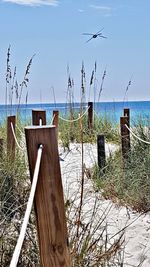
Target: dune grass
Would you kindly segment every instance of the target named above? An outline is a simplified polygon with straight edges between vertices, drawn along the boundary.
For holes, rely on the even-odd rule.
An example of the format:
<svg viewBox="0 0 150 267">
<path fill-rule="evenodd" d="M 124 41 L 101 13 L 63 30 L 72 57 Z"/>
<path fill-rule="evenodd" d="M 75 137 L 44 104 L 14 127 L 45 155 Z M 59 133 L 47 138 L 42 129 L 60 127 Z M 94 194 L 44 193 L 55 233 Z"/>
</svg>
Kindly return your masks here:
<svg viewBox="0 0 150 267">
<path fill-rule="evenodd" d="M 110 240 L 108 232 L 109 230 L 106 220 L 109 213 L 110 207 L 106 208 L 100 214 L 101 205 L 95 191 L 91 206 L 85 209 L 88 197 L 84 183 L 84 167 L 82 164 L 82 173 L 80 183 L 79 194 L 75 195 L 73 200 L 65 198 L 65 203 L 69 243 L 72 267 L 111 267 L 109 266 L 123 267 L 123 254 L 122 247 L 124 242 L 123 233 L 116 234 L 115 239 Z M 30 179 L 28 173 L 28 166 L 26 152 L 21 152 L 17 150 L 15 159 L 6 153 L 6 124 L 0 128 L 1 137 L 4 139 L 4 152 L 2 157 L 0 157 L 0 206 L 1 210 L 0 219 L 0 226 L 1 230 L 0 237 L 0 266 L 5 267 L 9 266 L 14 249 L 20 230 L 30 189 Z M 102 176 L 96 165 L 94 170 L 94 174 L 93 178 L 104 197 L 113 199 L 118 202 L 118 198 L 123 203 L 130 205 L 136 209 L 141 210 L 146 210 L 150 208 L 149 193 L 150 189 L 148 183 L 150 159 L 147 147 L 142 146 L 138 143 L 134 143 L 132 151 L 128 156 L 128 161 L 123 163 L 119 152 L 108 159 L 105 171 Z M 107 141 L 119 143 L 119 127 L 108 117 L 99 118 L 94 115 L 93 129 L 89 130 L 87 126 L 87 115 L 80 121 L 69 123 L 59 122 L 59 137 L 64 148 L 69 148 L 70 142 L 81 142 L 82 144 L 86 142 L 95 143 L 98 134 L 104 134 Z M 22 251 L 19 260 L 18 266 L 22 267 L 27 266 L 40 266 L 39 251 L 38 245 L 35 214 L 33 209 L 30 219 Z M 16 67 L 12 75 L 10 60 L 10 46 L 7 55 L 6 94 L 6 106 L 9 102 L 12 105 L 15 96 L 18 107 L 17 111 L 19 111 L 22 95 L 26 96 L 26 102 L 27 104 L 28 91 L 23 89 L 27 87 L 29 80 L 29 71 L 32 63 L 33 57 L 30 60 L 27 66 L 23 80 L 18 86 L 16 75 Z M 81 86 L 82 92 L 82 104 L 85 99 L 85 75 L 84 64 L 82 64 L 82 82 Z M 68 83 L 69 99 L 73 100 L 73 84 Z M 94 78 L 96 82 L 96 64 L 90 84 L 95 89 Z M 23 127 L 19 124 L 16 132 L 18 140 L 22 142 L 22 134 L 18 129 Z M 107 71 L 104 71 L 98 97 L 99 99 L 103 88 L 103 82 Z M 73 119 L 78 118 L 78 114 L 71 112 L 66 119 Z M 96 97 L 94 91 L 94 103 Z M 67 81 L 71 81 L 69 76 Z"/>
<path fill-rule="evenodd" d="M 119 267 L 122 260 L 120 257 L 123 241 L 123 234 L 118 235 L 115 240 L 109 241 L 107 234 L 107 224 L 105 221 L 107 212 L 109 211 L 105 210 L 98 216 L 98 208 L 101 209 L 100 204 L 97 198 L 96 193 L 95 195 L 93 203 L 88 211 L 84 210 L 84 203 L 86 203 L 86 199 L 82 196 L 82 206 L 81 203 L 81 189 L 79 195 L 73 201 L 69 199 L 65 199 L 65 203 L 68 229 L 69 244 L 72 263 L 72 267 L 76 267 L 87 266 L 87 267 L 112 266 L 113 263 Z M 22 152 L 16 148 L 16 156 L 14 160 L 6 154 L 6 123 L 1 129 L 1 133 L 4 140 L 4 150 L 3 157 L 0 158 L 0 194 L 1 198 L 0 203 L 1 207 L 0 224 L 1 229 L 0 244 L 0 266 L 5 267 L 9 266 L 14 249 L 20 230 L 21 224 L 24 214 L 30 189 L 30 179 L 28 175 L 28 165 L 26 155 L 26 151 Z M 33 209 L 30 219 L 25 239 L 19 261 L 18 266 L 40 266 L 39 259 L 39 252 L 37 236 L 35 213 Z M 20 144 L 23 137 L 18 129 L 21 128 L 20 123 L 16 128 L 17 138 Z M 84 195 L 87 195 L 85 190 L 83 182 L 83 189 Z M 78 136 L 78 141 L 81 140 L 81 136 Z M 87 141 L 88 135 L 84 139 Z M 80 135 L 82 130 L 80 127 Z M 84 127 L 83 129 L 83 137 L 84 135 Z M 80 217 L 79 214 L 79 208 L 80 210 Z M 86 118 L 84 123 L 86 124 Z"/>
<path fill-rule="evenodd" d="M 105 136 L 105 140 L 108 142 L 118 143 L 119 141 L 119 127 L 110 117 L 106 115 L 103 117 L 94 116 L 93 126 L 92 130 L 88 128 L 88 116 L 86 115 L 82 118 L 83 132 L 83 142 L 86 143 L 96 143 L 97 137 L 98 134 L 102 134 Z M 80 126 L 80 120 L 73 122 L 67 123 L 69 122 L 65 122 L 60 119 L 59 122 L 59 137 L 64 147 L 69 148 L 69 143 L 74 141 L 75 142 L 79 143 L 81 141 Z M 78 118 L 78 114 L 76 111 L 73 116 L 73 120 Z M 69 113 L 65 118 L 71 121 Z"/>
<path fill-rule="evenodd" d="M 105 172 L 100 172 L 97 166 L 95 166 L 93 178 L 96 183 L 97 187 L 101 190 L 104 197 L 107 198 L 111 198 L 115 202 L 131 206 L 134 209 L 138 211 L 146 211 L 150 210 L 150 185 L 149 181 L 150 175 L 150 146 L 134 138 L 133 140 L 131 137 L 131 151 L 128 153 L 126 161 L 122 159 L 121 151 L 117 152 L 107 160 Z M 134 128 L 135 134 L 144 140 L 150 140 L 150 131 L 148 127 L 145 128 L 141 122 L 137 122 Z"/>
</svg>

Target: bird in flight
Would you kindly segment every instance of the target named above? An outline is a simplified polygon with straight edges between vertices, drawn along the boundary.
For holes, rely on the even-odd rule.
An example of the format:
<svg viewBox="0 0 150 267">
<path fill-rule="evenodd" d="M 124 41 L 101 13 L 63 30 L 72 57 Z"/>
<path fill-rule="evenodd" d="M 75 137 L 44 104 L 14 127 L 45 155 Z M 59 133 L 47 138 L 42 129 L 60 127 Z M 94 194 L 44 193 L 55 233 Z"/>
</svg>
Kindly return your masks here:
<svg viewBox="0 0 150 267">
<path fill-rule="evenodd" d="M 98 38 L 96 37 L 106 38 L 108 38 L 104 36 L 103 37 L 102 32 L 104 28 L 101 29 L 101 30 L 96 33 L 92 34 L 94 33 L 83 33 L 83 35 L 91 35 L 92 37 L 86 41 L 86 43 L 93 39 Z"/>
</svg>

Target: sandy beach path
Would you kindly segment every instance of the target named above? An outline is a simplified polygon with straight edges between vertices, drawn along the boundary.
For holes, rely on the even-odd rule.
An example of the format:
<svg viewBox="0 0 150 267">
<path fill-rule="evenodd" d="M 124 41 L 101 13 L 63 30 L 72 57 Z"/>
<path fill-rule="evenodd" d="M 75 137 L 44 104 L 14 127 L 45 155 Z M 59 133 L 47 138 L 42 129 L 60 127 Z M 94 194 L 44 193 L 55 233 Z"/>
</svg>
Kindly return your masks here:
<svg viewBox="0 0 150 267">
<path fill-rule="evenodd" d="M 84 193 L 84 212 L 86 213 L 91 207 L 95 202 L 95 198 L 97 198 L 99 203 L 99 207 L 98 214 L 100 216 L 107 211 L 107 215 L 105 220 L 108 226 L 108 234 L 110 238 L 127 225 L 130 225 L 126 228 L 124 236 L 125 238 L 124 259 L 124 267 L 132 266 L 137 266 L 150 267 L 150 215 L 149 213 L 141 215 L 142 214 L 137 213 L 126 207 L 121 207 L 113 203 L 109 200 L 105 200 L 101 197 L 100 192 L 95 192 L 94 187 L 92 181 L 85 176 Z M 61 167 L 62 179 L 64 191 L 65 198 L 70 200 L 76 198 L 76 204 L 78 204 L 78 197 L 76 197 L 80 194 L 81 180 L 81 144 L 70 144 L 70 151 L 64 152 L 60 146 L 59 150 L 61 159 L 60 163 Z M 97 152 L 96 145 L 88 144 L 84 144 L 84 162 L 87 168 L 89 168 L 93 166 L 97 160 Z M 106 144 L 106 153 L 108 157 L 110 153 L 113 153 L 117 149 L 116 145 Z"/>
</svg>

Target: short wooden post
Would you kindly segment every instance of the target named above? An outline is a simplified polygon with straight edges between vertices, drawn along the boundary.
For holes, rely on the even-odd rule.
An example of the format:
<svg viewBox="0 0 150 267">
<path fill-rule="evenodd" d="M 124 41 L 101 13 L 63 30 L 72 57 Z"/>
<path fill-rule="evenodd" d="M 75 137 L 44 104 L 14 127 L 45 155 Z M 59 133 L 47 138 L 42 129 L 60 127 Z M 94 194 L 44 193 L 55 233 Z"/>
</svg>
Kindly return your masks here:
<svg viewBox="0 0 150 267">
<path fill-rule="evenodd" d="M 126 126 L 124 125 L 127 125 L 127 121 L 128 117 L 124 117 L 126 116 L 122 117 L 121 116 L 120 121 L 121 135 L 122 151 L 122 155 L 124 159 L 127 159 L 129 151 L 130 151 L 130 133 Z"/>
<path fill-rule="evenodd" d="M 126 124 L 130 129 L 130 109 L 128 108 L 124 108 L 124 115 L 126 118 Z M 130 132 L 128 129 L 128 138 L 130 144 Z"/>
<path fill-rule="evenodd" d="M 0 140 L 0 158 L 4 157 L 3 156 L 3 149 L 4 141 L 1 137 Z"/>
<path fill-rule="evenodd" d="M 16 117 L 14 116 L 8 116 L 7 119 L 7 150 L 8 156 L 9 154 L 14 161 L 15 155 L 15 141 L 13 133 L 12 128 L 13 127 L 15 133 L 15 129 Z"/>
<path fill-rule="evenodd" d="M 88 102 L 88 129 L 91 130 L 93 129 L 93 102 Z"/>
<path fill-rule="evenodd" d="M 38 181 L 35 198 L 35 206 L 36 210 L 38 231 L 40 252 L 41 262 L 40 267 L 71 267 L 68 244 L 67 229 L 65 215 L 64 202 L 62 185 L 60 167 L 57 140 L 55 130 L 55 126 L 33 126 L 31 127 L 26 127 L 25 132 L 27 147 L 31 180 L 32 181 L 36 158 L 39 144 L 43 144 L 43 150 Z"/>
<path fill-rule="evenodd" d="M 59 111 L 58 110 L 54 110 L 53 113 L 53 125 L 57 126 L 55 127 L 58 128 L 59 115 Z"/>
<path fill-rule="evenodd" d="M 55 125 L 56 129 L 56 135 L 58 139 L 58 129 L 59 115 L 59 111 L 58 110 L 54 110 L 53 113 L 53 120 L 52 124 Z"/>
<path fill-rule="evenodd" d="M 105 147 L 105 140 L 104 135 L 97 135 L 97 144 L 98 160 L 98 165 L 100 170 L 101 170 L 105 167 L 106 163 Z"/>
<path fill-rule="evenodd" d="M 128 108 L 124 108 L 124 116 L 130 118 L 130 109 Z"/>
<path fill-rule="evenodd" d="M 35 125 L 46 125 L 46 111 L 44 110 L 32 110 L 32 124 Z"/>
</svg>

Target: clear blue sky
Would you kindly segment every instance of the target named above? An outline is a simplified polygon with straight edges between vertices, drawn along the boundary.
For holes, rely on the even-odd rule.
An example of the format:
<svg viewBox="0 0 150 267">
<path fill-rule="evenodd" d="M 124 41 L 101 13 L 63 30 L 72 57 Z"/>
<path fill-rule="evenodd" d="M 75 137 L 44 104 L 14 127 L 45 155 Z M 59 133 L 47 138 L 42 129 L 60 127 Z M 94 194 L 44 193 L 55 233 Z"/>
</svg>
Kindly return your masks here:
<svg viewBox="0 0 150 267">
<path fill-rule="evenodd" d="M 75 100 L 79 100 L 81 75 L 80 74 L 82 60 L 84 61 L 86 74 L 86 89 L 88 92 L 91 73 L 94 67 L 95 59 L 97 62 L 97 78 L 100 83 L 105 66 L 107 69 L 107 73 L 101 98 L 101 101 L 116 101 L 123 100 L 124 94 L 129 80 L 132 76 L 132 83 L 127 94 L 128 100 L 150 100 L 150 0 L 63 0 L 59 1 L 51 0 L 0 0 L 0 33 L 1 39 L 0 44 L 0 66 L 1 92 L 0 103 L 4 102 L 5 88 L 6 59 L 7 49 L 10 43 L 11 47 L 11 67 L 17 66 L 17 73 L 18 81 L 22 80 L 26 65 L 33 54 L 36 54 L 30 72 L 30 81 L 28 86 L 29 96 L 28 102 L 53 102 L 53 96 L 51 86 L 54 86 L 56 98 L 56 102 L 64 102 L 66 97 L 67 83 L 67 64 L 69 64 L 71 75 L 73 77 L 75 86 Z M 103 34 L 108 37 L 107 39 L 97 38 L 86 44 L 87 37 L 82 35 L 83 32 L 96 32 L 104 27 Z"/>
</svg>

